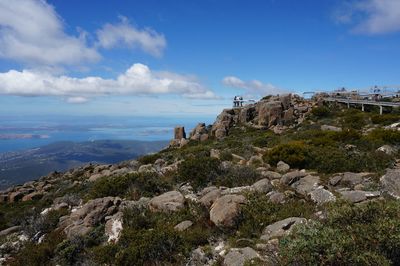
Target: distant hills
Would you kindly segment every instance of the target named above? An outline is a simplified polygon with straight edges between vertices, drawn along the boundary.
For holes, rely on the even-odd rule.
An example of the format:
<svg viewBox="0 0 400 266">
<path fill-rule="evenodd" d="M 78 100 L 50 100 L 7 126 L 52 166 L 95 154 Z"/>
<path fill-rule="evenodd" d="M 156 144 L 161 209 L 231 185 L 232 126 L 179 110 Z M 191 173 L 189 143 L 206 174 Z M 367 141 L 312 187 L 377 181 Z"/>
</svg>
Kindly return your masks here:
<svg viewBox="0 0 400 266">
<path fill-rule="evenodd" d="M 142 155 L 158 151 L 167 145 L 168 141 L 142 141 L 120 140 L 97 140 L 99 141 L 76 142 L 58 142 L 37 148 L 14 152 L 0 153 L 0 190 L 12 185 L 32 180 L 49 173 L 53 171 L 63 171 L 84 164 L 91 162 L 98 163 L 114 163 L 130 159 L 134 159 Z"/>
</svg>

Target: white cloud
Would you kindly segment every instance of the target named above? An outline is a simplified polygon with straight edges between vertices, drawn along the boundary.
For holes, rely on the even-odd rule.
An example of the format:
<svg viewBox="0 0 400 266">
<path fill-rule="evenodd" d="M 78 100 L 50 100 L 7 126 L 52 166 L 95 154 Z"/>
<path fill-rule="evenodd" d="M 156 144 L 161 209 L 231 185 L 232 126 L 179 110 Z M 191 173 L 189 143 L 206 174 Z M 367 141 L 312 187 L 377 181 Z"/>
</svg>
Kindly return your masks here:
<svg viewBox="0 0 400 266">
<path fill-rule="evenodd" d="M 75 96 L 71 97 L 68 97 L 66 100 L 67 103 L 78 104 L 80 104 L 88 102 L 89 100 L 88 98 L 79 96 Z"/>
<path fill-rule="evenodd" d="M 240 89 L 244 89 L 246 92 L 248 97 L 255 97 L 264 96 L 272 94 L 272 95 L 277 94 L 281 94 L 287 92 L 283 89 L 278 87 L 271 84 L 265 84 L 258 80 L 244 81 L 234 76 L 226 76 L 222 81 L 223 84 L 227 86 Z"/>
<path fill-rule="evenodd" d="M 352 25 L 352 32 L 360 34 L 369 34 L 373 35 L 378 34 L 382 34 L 400 31 L 400 0 L 357 0 L 343 5 L 335 12 L 334 17 L 337 22 Z"/>
<path fill-rule="evenodd" d="M 140 29 L 130 24 L 127 18 L 120 16 L 121 22 L 116 24 L 112 24 L 106 23 L 102 28 L 97 31 L 98 45 L 101 47 L 108 49 L 120 46 L 124 46 L 130 48 L 135 48 L 137 47 L 150 54 L 157 57 L 162 55 L 162 53 L 166 46 L 166 41 L 164 35 L 160 34 L 153 30 L 149 28 Z"/>
<path fill-rule="evenodd" d="M 56 12 L 53 7 L 42 0 L 20 0 L 16 1 L 0 0 L 0 57 L 17 61 L 35 66 L 40 65 L 52 66 L 53 65 L 66 65 L 79 64 L 83 62 L 90 62 L 98 60 L 100 57 L 96 49 L 87 46 L 84 35 L 78 36 L 72 36 L 65 33 L 63 22 Z"/>
<path fill-rule="evenodd" d="M 76 103 L 83 103 L 90 97 L 110 95 L 151 95 L 174 94 L 189 98 L 206 99 L 215 99 L 217 96 L 198 82 L 194 77 L 168 72 L 159 72 L 150 70 L 147 65 L 139 64 L 134 64 L 124 73 L 120 75 L 115 79 L 105 79 L 100 77 L 92 76 L 81 78 L 76 78 L 68 76 L 56 76 L 52 74 L 27 70 L 20 71 L 12 70 L 4 73 L 0 73 L 0 94 L 8 95 L 29 96 L 56 96 L 67 97 L 67 102 Z"/>
</svg>

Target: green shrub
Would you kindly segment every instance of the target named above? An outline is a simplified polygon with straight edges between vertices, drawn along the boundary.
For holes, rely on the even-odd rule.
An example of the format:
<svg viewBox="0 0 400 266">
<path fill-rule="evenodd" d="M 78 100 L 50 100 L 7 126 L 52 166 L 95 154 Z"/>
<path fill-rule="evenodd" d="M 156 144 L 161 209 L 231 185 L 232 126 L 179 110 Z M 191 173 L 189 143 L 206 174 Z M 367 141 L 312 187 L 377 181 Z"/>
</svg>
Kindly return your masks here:
<svg viewBox="0 0 400 266">
<path fill-rule="evenodd" d="M 342 120 L 341 118 L 342 125 L 344 128 L 355 129 L 360 129 L 364 127 L 368 122 L 367 118 L 367 114 L 359 110 L 353 109 L 347 109 L 341 114 Z"/>
<path fill-rule="evenodd" d="M 349 205 L 345 203 L 337 203 L 328 209 L 328 219 L 321 222 L 315 222 L 300 226 L 294 231 L 292 235 L 286 237 L 280 241 L 282 264 L 289 265 L 389 265 L 399 265 L 400 261 L 400 203 L 396 201 L 377 201 L 359 205 Z"/>
<path fill-rule="evenodd" d="M 153 153 L 155 154 L 150 154 L 142 156 L 143 157 L 138 158 L 138 161 L 142 164 L 153 164 L 157 159 L 161 158 L 161 154 L 159 153 Z"/>
<path fill-rule="evenodd" d="M 89 198 L 98 198 L 108 196 L 123 196 L 129 192 L 135 192 L 135 197 L 146 196 L 152 196 L 166 191 L 172 187 L 167 181 L 160 177 L 156 173 L 146 172 L 141 173 L 127 174 L 126 175 L 111 177 L 103 177 L 95 181 L 91 188 L 89 192 Z"/>
<path fill-rule="evenodd" d="M 34 266 L 49 265 L 53 261 L 55 254 L 55 249 L 58 244 L 62 241 L 64 237 L 59 231 L 54 231 L 47 235 L 42 243 L 38 244 L 29 241 L 25 244 L 23 248 L 14 259 L 9 263 L 12 265 L 30 265 Z"/>
<path fill-rule="evenodd" d="M 118 250 L 120 251 L 116 254 L 115 263 L 118 265 L 145 265 L 151 263 L 156 265 L 161 263 L 161 262 L 176 263 L 175 259 L 172 255 L 182 244 L 182 238 L 172 229 L 168 228 L 139 231 L 127 228 L 129 229 L 125 229 L 119 241 L 120 245 L 125 248 Z"/>
<path fill-rule="evenodd" d="M 400 133 L 399 131 L 391 130 L 379 129 L 375 129 L 369 133 L 365 138 L 367 140 L 375 144 L 378 146 L 385 144 L 389 144 L 398 145 L 400 144 Z"/>
<path fill-rule="evenodd" d="M 248 166 L 233 166 L 230 168 L 222 170 L 220 174 L 216 179 L 215 184 L 219 186 L 224 186 L 231 187 L 248 185 L 253 183 L 257 181 L 263 177 L 253 168 Z"/>
<path fill-rule="evenodd" d="M 220 162 L 218 159 L 204 156 L 198 156 L 200 157 L 189 158 L 187 159 L 179 165 L 177 173 L 177 180 L 180 182 L 190 182 L 193 187 L 197 189 L 206 186 L 210 182 L 215 181 L 218 176 L 221 172 L 220 166 Z"/>
<path fill-rule="evenodd" d="M 309 147 L 302 142 L 298 141 L 294 141 L 287 143 L 278 145 L 274 147 L 264 155 L 264 160 L 273 165 L 275 165 L 281 160 L 287 163 L 292 167 L 297 168 L 304 168 L 308 165 L 310 160 L 309 155 L 310 157 L 310 151 Z"/>
<path fill-rule="evenodd" d="M 391 113 L 393 114 L 385 114 L 381 115 L 379 114 L 375 114 L 371 116 L 371 120 L 374 124 L 387 125 L 400 121 L 400 117 L 399 114 L 395 114 Z"/>
<path fill-rule="evenodd" d="M 328 117 L 332 115 L 331 109 L 325 106 L 321 106 L 319 107 L 314 107 L 311 112 L 315 117 L 320 118 Z"/>
<path fill-rule="evenodd" d="M 314 205 L 306 201 L 302 201 L 297 198 L 287 200 L 285 204 L 272 203 L 265 195 L 259 195 L 255 194 L 248 197 L 248 202 L 243 208 L 239 219 L 238 220 L 238 230 L 237 237 L 242 238 L 259 238 L 263 229 L 270 224 L 291 217 L 300 217 L 309 218 L 315 211 L 313 206 Z"/>
<path fill-rule="evenodd" d="M 64 265 L 80 265 L 85 259 L 86 251 L 91 248 L 101 245 L 106 239 L 104 232 L 104 225 L 97 227 L 93 229 L 87 234 L 83 236 L 79 236 L 68 239 L 64 241 L 57 245 L 55 252 L 56 254 L 55 259 L 59 264 Z"/>
</svg>

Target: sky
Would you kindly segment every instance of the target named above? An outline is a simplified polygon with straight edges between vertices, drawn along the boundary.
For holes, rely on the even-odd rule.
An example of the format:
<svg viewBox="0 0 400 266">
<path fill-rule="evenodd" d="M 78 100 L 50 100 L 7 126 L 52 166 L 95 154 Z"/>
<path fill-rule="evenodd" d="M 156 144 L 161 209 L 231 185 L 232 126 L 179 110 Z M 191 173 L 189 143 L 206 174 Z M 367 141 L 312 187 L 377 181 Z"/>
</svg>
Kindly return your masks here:
<svg viewBox="0 0 400 266">
<path fill-rule="evenodd" d="M 215 116 L 224 108 L 231 107 L 233 95 L 242 95 L 247 99 L 257 99 L 266 95 L 296 92 L 330 90 L 345 86 L 349 88 L 367 88 L 374 85 L 399 85 L 400 69 L 400 0 L 167 0 L 126 1 L 68 0 L 0 0 L 0 115 L 18 115 L 22 116 L 57 115 L 159 116 L 178 117 Z"/>
</svg>

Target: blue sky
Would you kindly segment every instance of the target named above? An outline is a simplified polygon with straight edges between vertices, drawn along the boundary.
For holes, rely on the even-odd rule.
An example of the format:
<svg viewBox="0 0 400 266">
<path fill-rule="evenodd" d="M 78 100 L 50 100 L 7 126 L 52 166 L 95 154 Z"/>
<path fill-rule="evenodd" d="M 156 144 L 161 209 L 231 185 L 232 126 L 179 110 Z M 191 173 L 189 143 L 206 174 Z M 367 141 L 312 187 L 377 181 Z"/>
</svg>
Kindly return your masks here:
<svg viewBox="0 0 400 266">
<path fill-rule="evenodd" d="M 116 115 L 213 116 L 231 105 L 231 98 L 238 93 L 248 98 L 257 98 L 270 93 L 296 92 L 333 89 L 343 86 L 351 88 L 366 88 L 373 85 L 399 85 L 400 0 L 305 0 L 301 1 L 285 0 L 254 0 L 250 1 L 228 0 L 209 0 L 197 1 L 179 0 L 163 1 L 159 0 L 133 1 L 24 0 L 18 1 L 0 0 L 0 113 L 26 115 L 62 114 L 81 115 Z"/>
</svg>

